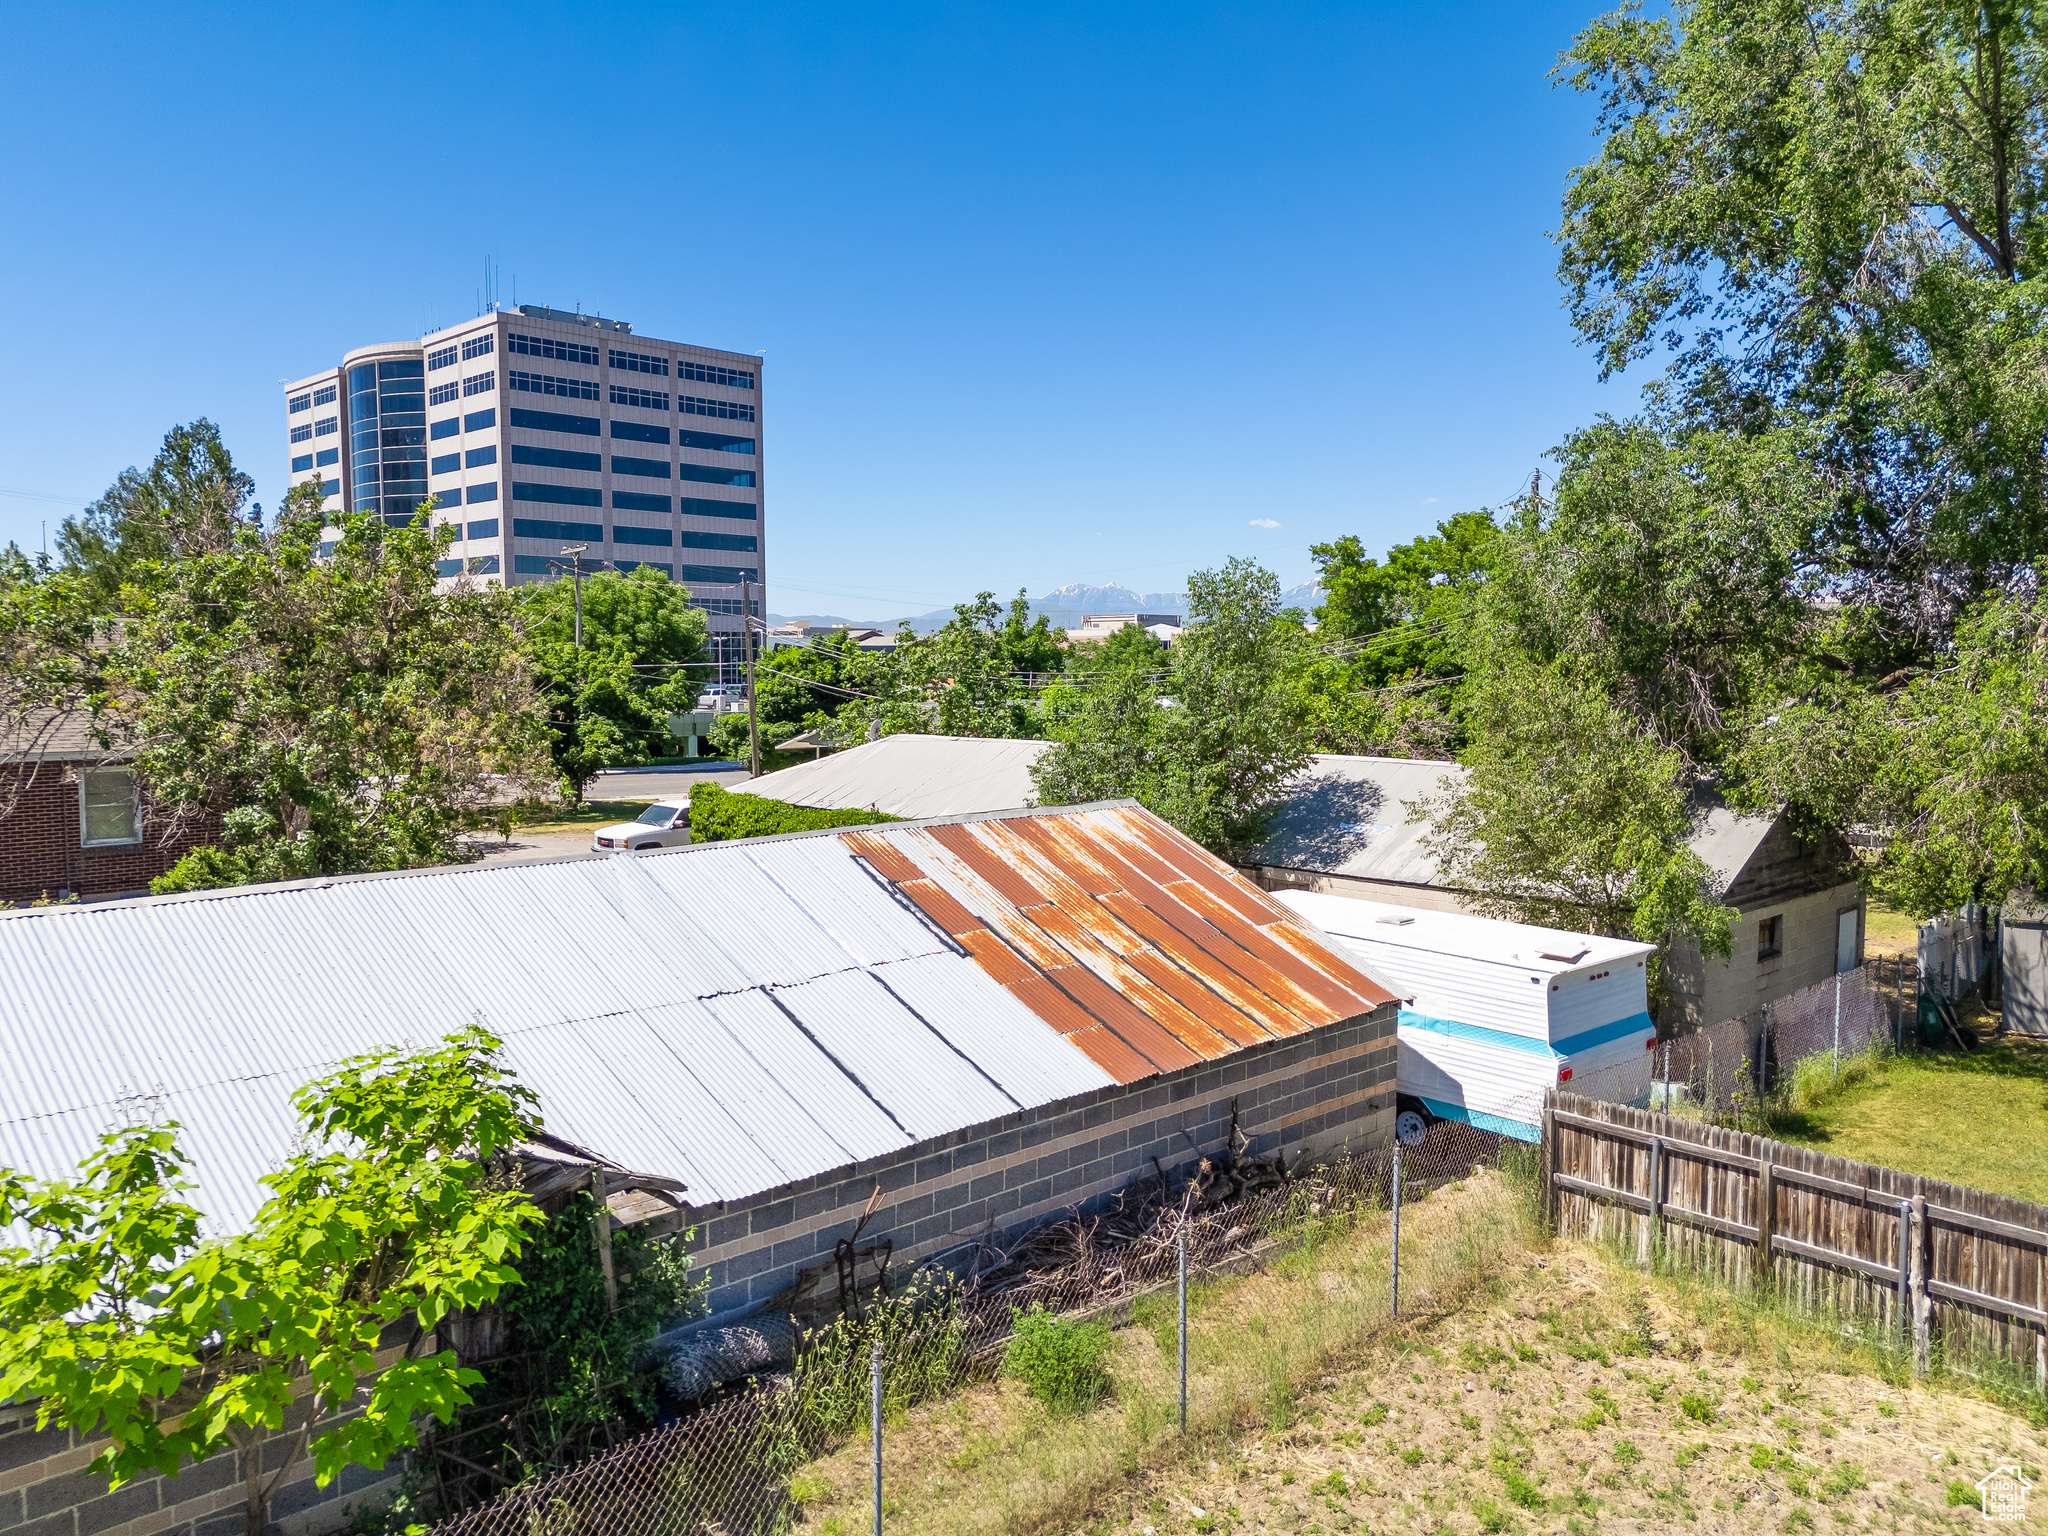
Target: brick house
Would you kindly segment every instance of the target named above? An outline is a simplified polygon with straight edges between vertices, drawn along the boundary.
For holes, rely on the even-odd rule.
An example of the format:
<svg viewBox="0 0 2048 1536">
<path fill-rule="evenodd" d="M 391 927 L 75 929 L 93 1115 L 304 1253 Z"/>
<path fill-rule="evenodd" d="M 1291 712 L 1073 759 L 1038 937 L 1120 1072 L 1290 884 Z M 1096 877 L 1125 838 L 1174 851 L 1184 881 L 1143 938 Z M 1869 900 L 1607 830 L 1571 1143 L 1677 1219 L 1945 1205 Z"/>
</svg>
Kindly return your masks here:
<svg viewBox="0 0 2048 1536">
<path fill-rule="evenodd" d="M 96 900 L 147 893 L 150 881 L 173 866 L 192 847 L 217 835 L 218 823 L 211 817 L 188 818 L 181 824 L 152 801 L 127 751 L 100 745 L 79 717 L 39 716 L 0 739 L 0 902 L 23 903 L 46 898 Z"/>
</svg>

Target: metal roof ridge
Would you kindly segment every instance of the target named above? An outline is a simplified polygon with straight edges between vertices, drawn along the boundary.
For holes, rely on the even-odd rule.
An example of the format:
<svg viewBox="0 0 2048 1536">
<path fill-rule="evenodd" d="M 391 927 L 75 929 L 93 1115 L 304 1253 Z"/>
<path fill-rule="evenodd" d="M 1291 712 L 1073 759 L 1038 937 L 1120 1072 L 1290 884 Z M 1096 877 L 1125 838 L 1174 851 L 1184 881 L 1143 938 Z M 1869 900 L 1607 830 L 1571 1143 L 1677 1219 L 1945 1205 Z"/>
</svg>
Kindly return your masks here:
<svg viewBox="0 0 2048 1536">
<path fill-rule="evenodd" d="M 799 839 L 833 836 L 857 829 L 885 834 L 895 831 L 1017 817 L 1080 813 L 1139 806 L 1138 800 L 1129 797 L 1060 806 L 1018 807 L 937 817 L 804 830 L 746 838 L 701 842 L 637 854 L 587 852 L 486 864 L 479 861 L 327 875 L 289 881 L 261 882 L 196 891 L 0 910 L 0 922 L 61 915 L 76 916 L 181 903 L 317 890 L 340 884 L 464 875 L 484 875 L 539 866 L 629 858 L 638 860 L 691 854 L 717 848 L 756 846 Z"/>
</svg>

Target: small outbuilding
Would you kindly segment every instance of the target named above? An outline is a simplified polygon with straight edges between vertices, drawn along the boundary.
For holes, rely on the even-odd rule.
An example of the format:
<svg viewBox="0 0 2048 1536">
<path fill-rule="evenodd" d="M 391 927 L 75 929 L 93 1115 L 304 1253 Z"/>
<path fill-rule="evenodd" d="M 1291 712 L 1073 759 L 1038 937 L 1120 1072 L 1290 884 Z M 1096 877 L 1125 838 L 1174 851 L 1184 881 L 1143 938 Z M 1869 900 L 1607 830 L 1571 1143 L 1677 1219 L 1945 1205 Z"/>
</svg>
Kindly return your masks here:
<svg viewBox="0 0 2048 1536">
<path fill-rule="evenodd" d="M 970 815 L 1025 808 L 1037 800 L 1030 770 L 1050 744 L 1041 740 L 963 737 L 899 733 L 729 786 L 732 793 L 757 795 L 808 808 L 873 810 L 904 819 Z"/>
</svg>

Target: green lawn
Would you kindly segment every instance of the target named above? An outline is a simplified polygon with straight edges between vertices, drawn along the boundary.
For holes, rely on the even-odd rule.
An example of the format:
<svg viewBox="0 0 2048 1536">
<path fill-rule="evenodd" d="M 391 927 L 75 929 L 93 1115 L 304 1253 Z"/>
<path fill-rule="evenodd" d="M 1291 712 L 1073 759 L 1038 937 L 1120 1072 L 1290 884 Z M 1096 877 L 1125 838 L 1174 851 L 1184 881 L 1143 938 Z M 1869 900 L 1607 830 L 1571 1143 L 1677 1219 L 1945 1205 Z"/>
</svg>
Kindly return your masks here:
<svg viewBox="0 0 2048 1536">
<path fill-rule="evenodd" d="M 1966 1054 L 1910 1055 L 1887 1060 L 1866 1080 L 1811 1108 L 1774 1116 L 1771 1133 L 1779 1139 L 1903 1171 L 2048 1203 L 2048 1042 L 2008 1038 Z"/>
<path fill-rule="evenodd" d="M 1918 922 L 1908 915 L 1891 909 L 1874 900 L 1867 905 L 1865 924 L 1866 953 L 1917 954 Z"/>
<path fill-rule="evenodd" d="M 635 819 L 652 801 L 638 800 L 587 801 L 575 807 L 553 805 L 533 808 L 531 814 L 540 819 L 529 821 L 521 819 L 516 834 L 537 834 L 561 832 Z"/>
</svg>

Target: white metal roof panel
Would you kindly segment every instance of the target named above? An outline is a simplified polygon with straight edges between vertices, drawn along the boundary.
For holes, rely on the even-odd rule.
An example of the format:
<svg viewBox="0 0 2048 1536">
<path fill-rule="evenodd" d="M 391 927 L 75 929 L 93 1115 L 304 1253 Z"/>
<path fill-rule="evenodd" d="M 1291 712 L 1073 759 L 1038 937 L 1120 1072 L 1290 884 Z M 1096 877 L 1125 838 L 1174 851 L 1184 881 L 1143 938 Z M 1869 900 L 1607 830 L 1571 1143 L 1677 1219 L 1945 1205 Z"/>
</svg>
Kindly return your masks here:
<svg viewBox="0 0 2048 1536">
<path fill-rule="evenodd" d="M 1037 799 L 1029 770 L 1048 745 L 1045 741 L 935 736 L 903 732 L 732 786 L 733 793 L 755 794 L 807 807 L 873 809 L 904 819 L 963 815 L 1025 807 Z"/>
<path fill-rule="evenodd" d="M 905 1010 L 897 997 L 868 972 L 847 972 L 776 990 L 775 1001 L 786 1007 L 829 1055 L 917 1141 L 1016 1112 L 1021 1106 L 951 1044 Z"/>
</svg>

